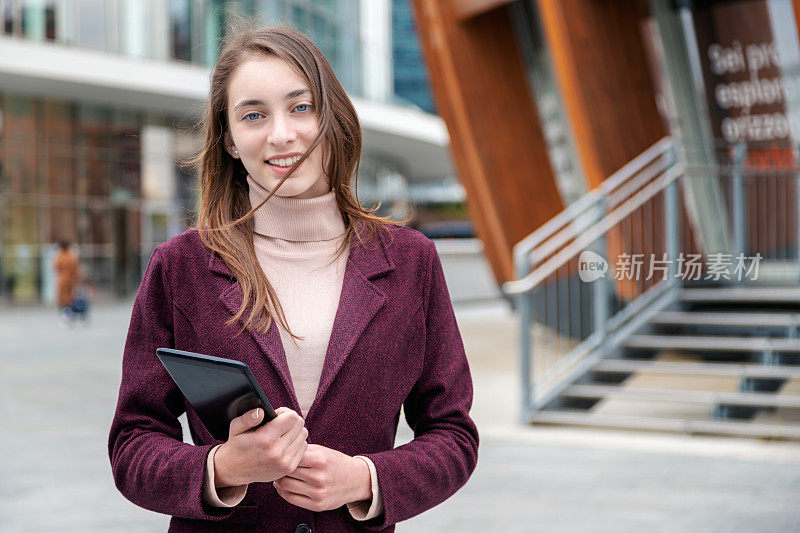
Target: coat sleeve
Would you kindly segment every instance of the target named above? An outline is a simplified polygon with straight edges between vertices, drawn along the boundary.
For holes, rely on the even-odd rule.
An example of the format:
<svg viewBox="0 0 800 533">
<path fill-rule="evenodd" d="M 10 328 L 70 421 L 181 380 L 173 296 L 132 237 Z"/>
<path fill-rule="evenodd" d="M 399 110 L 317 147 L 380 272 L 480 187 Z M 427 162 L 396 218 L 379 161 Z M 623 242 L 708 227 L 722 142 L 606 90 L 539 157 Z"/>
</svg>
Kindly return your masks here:
<svg viewBox="0 0 800 533">
<path fill-rule="evenodd" d="M 186 410 L 183 397 L 156 356 L 157 347 L 174 347 L 174 324 L 175 310 L 172 301 L 165 262 L 158 247 L 150 260 L 136 298 L 123 355 L 122 374 L 117 407 L 110 431 L 108 446 L 113 476 L 117 487 L 125 497 L 137 505 L 153 511 L 185 518 L 219 520 L 231 515 L 235 510 L 214 507 L 203 502 L 202 493 L 207 457 L 212 445 L 198 446 L 182 442 L 182 430 L 177 417 Z"/>
<path fill-rule="evenodd" d="M 470 371 L 446 285 L 439 257 L 432 242 L 428 240 L 428 279 L 422 311 L 425 315 L 424 362 L 421 376 L 404 402 L 405 416 L 415 435 L 412 441 L 393 450 L 366 455 L 375 463 L 384 506 L 384 514 L 360 525 L 376 530 L 412 517 L 444 501 L 465 484 L 476 466 L 479 439 L 477 429 L 469 415 L 473 394 Z"/>
</svg>

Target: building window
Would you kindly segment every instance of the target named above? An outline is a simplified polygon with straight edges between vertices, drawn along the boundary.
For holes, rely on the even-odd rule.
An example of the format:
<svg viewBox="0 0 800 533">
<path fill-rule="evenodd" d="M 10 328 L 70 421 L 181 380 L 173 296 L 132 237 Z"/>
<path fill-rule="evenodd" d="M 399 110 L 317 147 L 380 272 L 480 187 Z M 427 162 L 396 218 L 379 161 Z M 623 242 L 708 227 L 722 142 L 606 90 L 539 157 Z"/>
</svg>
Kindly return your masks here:
<svg viewBox="0 0 800 533">
<path fill-rule="evenodd" d="M 106 3 L 102 0 L 76 0 L 77 8 L 78 44 L 84 47 L 105 50 L 107 46 L 107 38 L 106 25 L 107 21 L 106 10 Z"/>
<path fill-rule="evenodd" d="M 392 0 L 392 46 L 393 82 L 395 95 L 414 104 L 429 113 L 435 113 L 435 109 L 430 93 L 427 78 L 427 70 L 422 58 L 414 20 L 407 0 Z"/>
<path fill-rule="evenodd" d="M 191 40 L 191 11 L 190 0 L 170 0 L 171 32 L 171 57 L 175 59 L 189 61 L 191 60 L 192 45 Z"/>
</svg>

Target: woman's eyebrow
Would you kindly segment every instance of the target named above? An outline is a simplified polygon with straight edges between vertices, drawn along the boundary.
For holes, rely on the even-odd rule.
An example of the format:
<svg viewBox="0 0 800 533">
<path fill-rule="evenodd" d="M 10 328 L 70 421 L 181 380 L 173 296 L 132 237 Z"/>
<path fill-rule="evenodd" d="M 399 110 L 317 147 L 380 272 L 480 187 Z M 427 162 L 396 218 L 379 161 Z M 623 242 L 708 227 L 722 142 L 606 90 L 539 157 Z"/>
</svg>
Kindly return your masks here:
<svg viewBox="0 0 800 533">
<path fill-rule="evenodd" d="M 240 102 L 234 106 L 233 110 L 236 111 L 238 108 L 246 106 L 265 106 L 264 101 L 256 99 L 248 99 Z M 284 96 L 284 101 L 287 101 L 298 96 L 305 94 L 311 94 L 309 89 L 303 88 L 291 91 Z"/>
<path fill-rule="evenodd" d="M 286 101 L 298 96 L 305 94 L 311 94 L 309 89 L 305 88 L 302 88 L 291 91 L 284 96 L 284 101 Z"/>
<path fill-rule="evenodd" d="M 233 110 L 236 111 L 239 107 L 248 106 L 263 106 L 264 104 L 265 103 L 261 100 L 255 99 L 248 99 L 240 102 L 234 106 Z"/>
</svg>

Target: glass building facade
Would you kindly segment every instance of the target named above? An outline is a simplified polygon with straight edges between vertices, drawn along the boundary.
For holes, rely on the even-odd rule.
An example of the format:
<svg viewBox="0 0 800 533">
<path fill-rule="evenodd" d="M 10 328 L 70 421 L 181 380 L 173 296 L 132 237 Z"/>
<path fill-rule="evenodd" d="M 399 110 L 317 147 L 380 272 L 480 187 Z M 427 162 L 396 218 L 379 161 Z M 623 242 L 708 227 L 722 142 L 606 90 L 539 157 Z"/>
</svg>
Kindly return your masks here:
<svg viewBox="0 0 800 533">
<path fill-rule="evenodd" d="M 58 241 L 67 240 L 74 244 L 86 281 L 97 294 L 126 295 L 134 292 L 153 248 L 192 223 L 195 181 L 193 171 L 181 164 L 198 148 L 197 136 L 186 122 L 186 109 L 174 114 L 155 109 L 115 106 L 100 102 L 68 100 L 58 94 L 24 94 L 0 87 L 0 301 L 15 303 L 53 301 L 55 282 L 51 264 Z M 177 65 L 184 63 L 209 68 L 215 61 L 226 26 L 234 16 L 255 17 L 270 23 L 288 23 L 303 31 L 321 48 L 350 95 L 360 95 L 362 86 L 358 26 L 359 6 L 357 0 L 266 0 L 237 2 L 214 0 L 0 0 L 0 55 L 4 43 L 20 40 L 65 46 L 76 51 L 89 50 Z"/>
<path fill-rule="evenodd" d="M 100 50 L 131 57 L 183 61 L 210 67 L 214 64 L 226 26 L 234 17 L 259 18 L 265 22 L 290 24 L 304 32 L 323 52 L 350 94 L 361 94 L 359 22 L 358 0 L 24 0 L 0 0 L 1 34 L 37 41 L 49 41 L 77 47 Z"/>
<path fill-rule="evenodd" d="M 426 68 L 420 46 L 413 14 L 409 0 L 392 0 L 392 52 L 393 74 L 393 88 L 395 96 L 410 102 L 430 113 L 436 113 L 435 108 L 429 87 Z"/>
<path fill-rule="evenodd" d="M 24 302 L 50 298 L 54 285 L 52 266 L 55 242 L 68 241 L 77 245 L 84 275 L 92 287 L 106 293 L 125 294 L 135 289 L 140 279 L 142 264 L 156 244 L 165 240 L 181 218 L 175 207 L 183 205 L 188 213 L 193 200 L 190 183 L 183 181 L 182 194 L 172 197 L 162 190 L 148 190 L 142 178 L 150 173 L 150 181 L 172 183 L 175 166 L 170 148 L 158 141 L 159 133 L 170 131 L 170 126 L 145 114 L 95 105 L 0 92 L 0 293 L 9 300 Z"/>
</svg>

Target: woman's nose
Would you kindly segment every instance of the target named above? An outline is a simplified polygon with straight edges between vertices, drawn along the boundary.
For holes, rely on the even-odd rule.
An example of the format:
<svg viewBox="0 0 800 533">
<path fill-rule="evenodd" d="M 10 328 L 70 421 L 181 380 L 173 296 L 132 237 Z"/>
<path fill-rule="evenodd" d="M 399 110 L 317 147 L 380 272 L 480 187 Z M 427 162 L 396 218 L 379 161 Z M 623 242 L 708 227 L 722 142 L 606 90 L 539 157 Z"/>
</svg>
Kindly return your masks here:
<svg viewBox="0 0 800 533">
<path fill-rule="evenodd" d="M 278 114 L 274 116 L 272 123 L 272 127 L 268 137 L 268 142 L 275 146 L 279 146 L 295 141 L 297 134 L 289 119 L 282 115 Z"/>
</svg>

